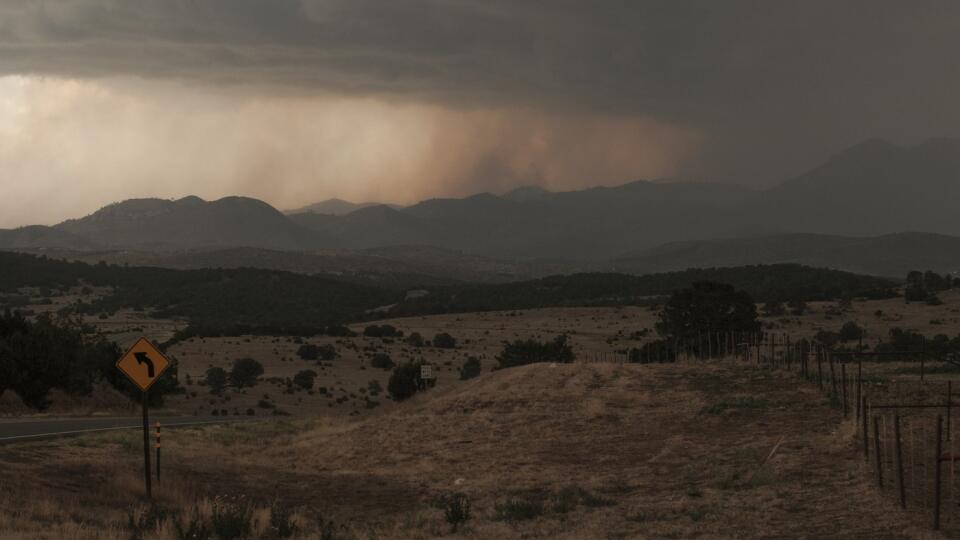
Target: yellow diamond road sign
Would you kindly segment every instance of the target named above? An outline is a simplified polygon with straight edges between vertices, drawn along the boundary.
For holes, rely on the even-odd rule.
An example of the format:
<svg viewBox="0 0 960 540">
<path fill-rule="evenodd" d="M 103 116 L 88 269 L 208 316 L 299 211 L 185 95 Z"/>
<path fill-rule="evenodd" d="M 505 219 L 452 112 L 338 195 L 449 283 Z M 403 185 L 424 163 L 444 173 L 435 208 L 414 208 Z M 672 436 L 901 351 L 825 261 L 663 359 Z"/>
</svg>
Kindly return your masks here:
<svg viewBox="0 0 960 540">
<path fill-rule="evenodd" d="M 169 360 L 146 338 L 141 337 L 120 359 L 117 363 L 117 367 L 135 384 L 143 391 L 147 390 L 162 374 L 170 365 Z"/>
</svg>

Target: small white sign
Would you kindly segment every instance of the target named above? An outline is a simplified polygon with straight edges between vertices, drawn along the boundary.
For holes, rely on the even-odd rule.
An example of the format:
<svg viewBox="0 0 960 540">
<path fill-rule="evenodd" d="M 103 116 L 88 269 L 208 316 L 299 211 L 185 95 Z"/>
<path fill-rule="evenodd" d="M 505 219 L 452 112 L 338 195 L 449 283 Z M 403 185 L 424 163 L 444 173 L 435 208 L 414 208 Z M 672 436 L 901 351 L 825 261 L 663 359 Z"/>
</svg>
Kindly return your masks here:
<svg viewBox="0 0 960 540">
<path fill-rule="evenodd" d="M 428 380 L 433 379 L 433 372 L 432 365 L 426 364 L 421 364 L 421 379 Z"/>
</svg>

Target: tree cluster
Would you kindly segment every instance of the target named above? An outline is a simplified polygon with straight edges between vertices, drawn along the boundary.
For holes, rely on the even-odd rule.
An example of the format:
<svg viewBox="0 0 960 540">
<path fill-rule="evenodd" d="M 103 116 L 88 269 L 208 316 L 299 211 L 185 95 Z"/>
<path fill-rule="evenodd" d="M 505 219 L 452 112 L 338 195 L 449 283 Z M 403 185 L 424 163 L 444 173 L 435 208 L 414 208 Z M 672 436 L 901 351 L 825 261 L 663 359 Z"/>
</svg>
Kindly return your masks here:
<svg viewBox="0 0 960 540">
<path fill-rule="evenodd" d="M 105 381 L 131 397 L 139 399 L 140 391 L 115 367 L 121 353 L 116 344 L 105 339 L 102 335 L 86 333 L 78 320 L 67 317 L 54 318 L 48 315 L 42 315 L 31 321 L 20 315 L 6 311 L 0 318 L 0 393 L 11 389 L 30 407 L 42 410 L 51 405 L 48 396 L 51 389 L 58 389 L 70 395 L 89 395 L 97 381 Z M 176 379 L 176 367 L 174 364 L 152 387 L 150 393 L 151 403 L 160 404 L 165 394 L 181 390 Z"/>
<path fill-rule="evenodd" d="M 506 343 L 501 353 L 497 355 L 498 364 L 497 369 L 501 369 L 541 362 L 571 363 L 575 357 L 566 335 L 558 335 L 552 341 L 542 342 L 533 339 L 517 340 Z"/>
</svg>

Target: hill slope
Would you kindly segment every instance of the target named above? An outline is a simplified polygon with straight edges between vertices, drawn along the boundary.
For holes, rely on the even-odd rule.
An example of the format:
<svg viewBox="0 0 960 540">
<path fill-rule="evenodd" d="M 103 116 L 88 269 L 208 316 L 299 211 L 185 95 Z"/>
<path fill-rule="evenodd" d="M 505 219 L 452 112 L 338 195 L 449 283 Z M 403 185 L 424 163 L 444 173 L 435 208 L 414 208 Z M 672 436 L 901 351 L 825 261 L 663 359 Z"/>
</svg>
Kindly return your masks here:
<svg viewBox="0 0 960 540">
<path fill-rule="evenodd" d="M 174 201 L 155 199 L 133 199 L 105 207 L 87 217 L 69 220 L 55 226 L 57 230 L 92 240 L 103 246 L 162 250 L 241 246 L 280 249 L 306 249 L 331 246 L 335 243 L 330 239 L 297 225 L 274 208 L 259 200 L 241 197 L 229 197 L 209 202 L 196 197 L 188 197 Z"/>
<path fill-rule="evenodd" d="M 347 425 L 322 426 L 298 436 L 287 447 L 266 450 L 272 463 L 289 463 L 324 476 L 335 471 L 376 471 L 382 489 L 366 485 L 363 498 L 318 491 L 315 504 L 360 516 L 373 511 L 406 514 L 442 493 L 467 492 L 477 513 L 471 524 L 476 538 L 798 537 L 807 536 L 879 537 L 893 530 L 917 532 L 870 485 L 870 475 L 851 475 L 850 463 L 855 457 L 848 440 L 837 432 L 842 416 L 815 392 L 814 386 L 798 384 L 795 378 L 736 363 L 719 364 L 627 365 L 538 364 L 494 372 L 455 386 L 445 382 L 382 415 Z M 508 519 L 507 501 L 536 508 L 526 518 Z M 763 482 L 752 480 L 764 457 L 784 438 L 788 441 L 765 465 Z M 390 536 L 416 538 L 420 532 L 396 530 Z M 717 405 L 730 407 L 722 415 L 702 413 Z M 853 507 L 843 502 L 854 496 L 871 502 Z M 804 490 L 788 488 L 804 477 Z"/>
<path fill-rule="evenodd" d="M 908 231 L 920 231 L 960 235 L 960 217 L 955 209 L 955 201 L 960 200 L 960 139 L 932 139 L 918 146 L 904 147 L 878 140 L 869 140 L 836 155 L 820 166 L 766 192 L 760 206 L 756 208 L 757 224 L 778 224 L 781 231 L 849 235 L 877 235 Z"/>
<path fill-rule="evenodd" d="M 750 238 L 680 242 L 672 243 L 618 258 L 613 262 L 612 269 L 622 272 L 638 274 L 674 271 L 697 267 L 716 267 L 789 263 L 837 269 L 857 273 L 903 278 L 910 270 L 932 270 L 943 273 L 960 271 L 960 237 L 923 233 L 903 233 L 864 238 L 809 234 L 789 234 Z"/>
</svg>

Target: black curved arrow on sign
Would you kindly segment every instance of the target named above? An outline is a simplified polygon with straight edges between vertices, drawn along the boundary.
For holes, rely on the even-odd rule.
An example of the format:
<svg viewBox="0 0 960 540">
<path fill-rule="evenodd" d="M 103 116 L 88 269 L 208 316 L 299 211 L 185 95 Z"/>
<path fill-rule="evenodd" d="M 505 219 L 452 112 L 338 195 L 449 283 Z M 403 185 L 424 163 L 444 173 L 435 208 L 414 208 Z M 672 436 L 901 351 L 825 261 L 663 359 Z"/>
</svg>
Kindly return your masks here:
<svg viewBox="0 0 960 540">
<path fill-rule="evenodd" d="M 134 355 L 138 364 L 142 365 L 143 364 L 147 364 L 148 377 L 153 378 L 155 375 L 155 369 L 153 361 L 148 357 L 146 353 L 142 352 L 135 352 Z"/>
</svg>

